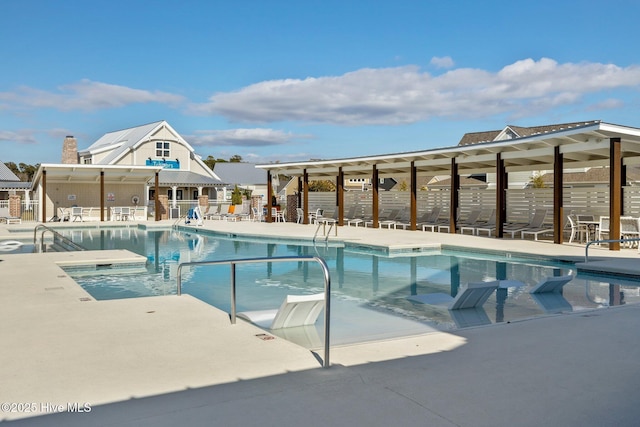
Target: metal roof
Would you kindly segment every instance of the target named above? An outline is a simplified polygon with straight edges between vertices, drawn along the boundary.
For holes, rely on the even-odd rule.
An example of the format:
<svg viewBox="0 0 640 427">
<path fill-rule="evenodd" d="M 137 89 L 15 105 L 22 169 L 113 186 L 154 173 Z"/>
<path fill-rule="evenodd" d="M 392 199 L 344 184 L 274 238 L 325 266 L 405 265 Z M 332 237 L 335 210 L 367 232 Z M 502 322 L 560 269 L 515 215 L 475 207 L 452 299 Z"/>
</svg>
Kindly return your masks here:
<svg viewBox="0 0 640 427">
<path fill-rule="evenodd" d="M 2 162 L 0 162 L 0 182 L 3 181 L 18 181 L 19 183 L 20 179 Z"/>
<path fill-rule="evenodd" d="M 577 168 L 609 165 L 610 138 L 620 138 L 622 155 L 624 164 L 640 164 L 640 129 L 636 128 L 600 122 L 590 122 L 581 126 L 545 132 L 514 139 L 487 142 L 419 151 L 339 159 L 255 165 L 259 168 L 269 170 L 274 174 L 297 176 L 303 175 L 305 170 L 310 177 L 336 177 L 340 167 L 345 175 L 351 177 L 358 176 L 369 177 L 375 164 L 380 177 L 390 176 L 395 177 L 404 176 L 409 173 L 412 162 L 419 173 L 429 173 L 434 175 L 450 173 L 452 158 L 457 163 L 459 175 L 495 172 L 497 153 L 501 156 L 507 172 L 553 169 L 555 147 L 563 154 L 563 168 Z"/>
<path fill-rule="evenodd" d="M 223 183 L 233 185 L 265 185 L 267 181 L 267 172 L 261 169 L 257 169 L 255 164 L 247 163 L 225 162 L 215 164 L 214 171 Z"/>
<path fill-rule="evenodd" d="M 193 172 L 178 170 L 174 170 L 162 169 L 159 174 L 159 185 L 166 186 L 176 185 L 179 186 L 219 186 L 223 184 L 220 180 L 202 175 Z M 155 178 L 148 183 L 153 185 Z"/>
</svg>

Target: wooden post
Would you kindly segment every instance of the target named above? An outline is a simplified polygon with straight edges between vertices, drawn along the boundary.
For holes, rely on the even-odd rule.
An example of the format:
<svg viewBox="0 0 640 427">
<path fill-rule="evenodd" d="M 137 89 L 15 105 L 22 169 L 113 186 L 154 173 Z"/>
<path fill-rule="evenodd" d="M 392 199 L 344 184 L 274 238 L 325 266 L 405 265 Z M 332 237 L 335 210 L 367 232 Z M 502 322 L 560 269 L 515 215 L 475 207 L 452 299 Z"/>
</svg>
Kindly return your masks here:
<svg viewBox="0 0 640 427">
<path fill-rule="evenodd" d="M 554 243 L 559 244 L 563 244 L 563 221 L 564 217 L 563 204 L 563 155 L 560 151 L 560 146 L 555 146 L 554 151 L 554 210 L 553 224 L 554 234 Z"/>
<path fill-rule="evenodd" d="M 104 222 L 104 218 L 105 198 L 104 177 L 104 170 L 100 171 L 100 222 Z"/>
<path fill-rule="evenodd" d="M 455 234 L 457 225 L 457 213 L 459 206 L 459 197 L 460 181 L 460 177 L 458 173 L 458 166 L 454 157 L 451 160 L 451 183 L 450 206 L 449 231 L 451 234 Z"/>
<path fill-rule="evenodd" d="M 410 205 L 410 229 L 415 231 L 417 227 L 417 169 L 413 160 L 410 167 L 410 190 L 411 194 Z"/>
<path fill-rule="evenodd" d="M 308 200 L 309 188 L 309 178 L 308 173 L 306 169 L 304 169 L 303 174 L 303 211 L 304 219 L 303 224 L 309 224 L 309 204 Z"/>
<path fill-rule="evenodd" d="M 379 190 L 378 186 L 379 180 L 378 178 L 379 174 L 376 165 L 373 165 L 372 176 L 372 214 L 373 228 L 379 228 L 379 215 L 378 208 L 379 210 L 378 190 Z"/>
<path fill-rule="evenodd" d="M 504 163 L 499 152 L 496 159 L 496 222 L 495 237 L 499 238 L 503 238 L 503 228 L 506 217 L 505 202 L 506 195 L 505 192 L 505 182 L 506 174 L 504 168 Z"/>
<path fill-rule="evenodd" d="M 266 222 L 269 223 L 273 222 L 272 213 L 271 215 L 272 209 L 272 200 L 273 196 L 272 179 L 271 171 L 269 169 L 267 172 L 267 199 L 268 199 L 267 203 Z"/>
<path fill-rule="evenodd" d="M 341 166 L 339 169 L 337 179 L 336 192 L 337 192 L 336 196 L 337 198 L 336 202 L 338 211 L 338 225 L 343 227 L 344 223 L 344 173 Z"/>
<path fill-rule="evenodd" d="M 609 185 L 610 193 L 610 223 L 609 238 L 612 240 L 620 239 L 620 235 L 621 197 L 621 163 L 621 138 L 610 138 L 610 181 Z M 613 251 L 620 251 L 620 242 L 609 243 L 609 249 Z"/>
</svg>

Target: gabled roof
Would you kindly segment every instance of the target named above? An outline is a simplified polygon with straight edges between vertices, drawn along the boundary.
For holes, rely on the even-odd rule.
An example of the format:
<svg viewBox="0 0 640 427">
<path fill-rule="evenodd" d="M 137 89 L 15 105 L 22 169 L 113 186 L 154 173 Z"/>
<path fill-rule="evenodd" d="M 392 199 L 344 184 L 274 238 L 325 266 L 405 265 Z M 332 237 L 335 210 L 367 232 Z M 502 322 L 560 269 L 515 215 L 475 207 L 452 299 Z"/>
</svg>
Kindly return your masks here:
<svg viewBox="0 0 640 427">
<path fill-rule="evenodd" d="M 464 135 L 459 142 L 459 146 L 469 145 L 478 143 L 509 139 L 514 139 L 554 132 L 591 124 L 600 122 L 598 121 L 584 121 L 582 122 L 576 122 L 529 127 L 509 125 L 501 130 L 497 130 L 478 132 L 468 133 Z"/>
<path fill-rule="evenodd" d="M 262 169 L 257 169 L 254 164 L 248 163 L 226 162 L 219 162 L 215 164 L 214 171 L 223 183 L 234 185 L 266 185 L 267 181 L 267 172 Z"/>
<path fill-rule="evenodd" d="M 0 181 L 8 181 L 6 182 L 15 181 L 20 182 L 20 179 L 2 162 L 0 162 Z"/>
<path fill-rule="evenodd" d="M 193 152 L 194 150 L 166 121 L 162 120 L 144 125 L 116 131 L 105 134 L 85 150 L 81 151 L 79 155 L 95 154 L 107 151 L 112 152 L 99 162 L 99 164 L 113 164 L 129 151 L 147 140 L 162 127 L 166 127 L 175 137 L 178 141 L 186 146 Z"/>
</svg>

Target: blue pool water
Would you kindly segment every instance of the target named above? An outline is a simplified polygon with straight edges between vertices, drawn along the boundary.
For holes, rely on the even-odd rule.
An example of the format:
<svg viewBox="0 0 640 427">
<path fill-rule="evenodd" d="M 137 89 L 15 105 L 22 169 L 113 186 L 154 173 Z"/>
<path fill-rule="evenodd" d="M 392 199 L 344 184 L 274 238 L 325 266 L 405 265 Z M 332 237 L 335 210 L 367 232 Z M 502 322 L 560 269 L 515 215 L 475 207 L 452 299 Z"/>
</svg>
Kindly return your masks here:
<svg viewBox="0 0 640 427">
<path fill-rule="evenodd" d="M 572 264 L 532 259 L 504 258 L 489 254 L 437 250 L 389 254 L 364 247 L 314 245 L 297 241 L 274 241 L 176 231 L 146 231 L 135 229 L 87 229 L 66 232 L 66 236 L 89 249 L 126 249 L 147 257 L 147 264 L 143 272 L 110 271 L 104 274 L 95 271 L 69 270 L 69 274 L 96 299 L 110 299 L 175 294 L 177 265 L 181 262 L 275 256 L 317 255 L 325 259 L 331 270 L 332 290 L 332 344 L 355 342 L 494 323 L 514 321 L 561 312 L 584 310 L 640 301 L 639 288 L 632 282 L 620 283 L 613 279 L 575 277 L 564 289 L 562 295 L 555 296 L 549 301 L 532 298 L 529 292 L 532 286 L 549 276 L 576 274 Z M 322 292 L 323 276 L 317 263 L 282 263 L 239 265 L 236 270 L 238 311 L 277 308 L 287 294 L 304 294 Z M 497 279 L 513 279 L 521 281 L 524 285 L 499 288 L 484 305 L 480 315 L 469 318 L 450 312 L 446 305 L 421 304 L 413 297 L 428 294 L 443 294 L 454 296 L 459 288 L 471 282 L 491 281 Z M 183 269 L 183 291 L 225 311 L 230 312 L 230 270 L 228 266 L 202 266 Z M 317 324 L 320 335 L 322 324 L 320 320 Z"/>
</svg>

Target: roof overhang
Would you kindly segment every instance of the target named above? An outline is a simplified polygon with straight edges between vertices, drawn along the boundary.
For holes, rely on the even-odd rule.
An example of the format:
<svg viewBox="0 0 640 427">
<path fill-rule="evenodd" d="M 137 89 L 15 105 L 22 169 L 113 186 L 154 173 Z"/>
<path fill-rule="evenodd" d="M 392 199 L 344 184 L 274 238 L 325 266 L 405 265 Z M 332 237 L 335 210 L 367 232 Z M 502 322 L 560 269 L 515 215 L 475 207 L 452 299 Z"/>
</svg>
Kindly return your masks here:
<svg viewBox="0 0 640 427">
<path fill-rule="evenodd" d="M 148 181 L 155 178 L 156 172 L 160 172 L 163 168 L 154 166 L 139 166 L 72 164 L 41 164 L 32 182 L 32 189 L 35 189 L 46 172 L 46 183 L 99 183 L 102 175 L 105 183 L 134 184 L 146 185 Z"/>
<path fill-rule="evenodd" d="M 409 175 L 412 163 L 418 172 L 433 174 L 450 174 L 452 161 L 454 158 L 460 175 L 495 172 L 498 153 L 503 161 L 507 172 L 546 170 L 553 169 L 556 146 L 563 157 L 563 165 L 565 169 L 572 168 L 604 166 L 609 164 L 611 138 L 620 138 L 623 161 L 626 165 L 640 164 L 640 129 L 599 122 L 590 122 L 584 125 L 510 140 L 505 140 L 411 152 L 372 156 L 290 163 L 262 164 L 255 167 L 267 170 L 274 174 L 301 176 L 306 172 L 309 177 L 318 178 L 336 177 L 340 168 L 347 177 L 370 177 L 374 165 L 380 177 L 399 177 Z"/>
</svg>

